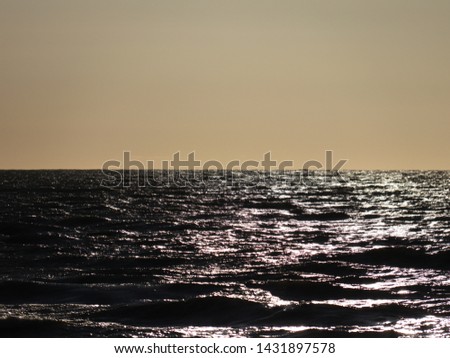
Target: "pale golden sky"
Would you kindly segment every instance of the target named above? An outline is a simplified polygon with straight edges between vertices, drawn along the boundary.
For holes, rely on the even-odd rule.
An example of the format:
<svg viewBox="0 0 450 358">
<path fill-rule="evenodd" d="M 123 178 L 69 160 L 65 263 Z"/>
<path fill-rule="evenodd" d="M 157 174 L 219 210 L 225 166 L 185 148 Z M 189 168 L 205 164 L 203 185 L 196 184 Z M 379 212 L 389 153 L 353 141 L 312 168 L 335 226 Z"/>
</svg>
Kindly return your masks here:
<svg viewBox="0 0 450 358">
<path fill-rule="evenodd" d="M 0 0 L 0 168 L 100 168 L 105 160 L 121 159 L 123 150 L 130 150 L 134 159 L 169 160 L 173 152 L 181 151 L 182 157 L 195 150 L 200 160 L 260 159 L 265 152 L 272 151 L 274 159 L 301 162 L 312 159 L 322 160 L 325 150 L 332 149 L 337 159 L 349 159 L 346 169 L 450 169 L 450 0 L 384 0 L 272 0 L 138 0 Z"/>
</svg>

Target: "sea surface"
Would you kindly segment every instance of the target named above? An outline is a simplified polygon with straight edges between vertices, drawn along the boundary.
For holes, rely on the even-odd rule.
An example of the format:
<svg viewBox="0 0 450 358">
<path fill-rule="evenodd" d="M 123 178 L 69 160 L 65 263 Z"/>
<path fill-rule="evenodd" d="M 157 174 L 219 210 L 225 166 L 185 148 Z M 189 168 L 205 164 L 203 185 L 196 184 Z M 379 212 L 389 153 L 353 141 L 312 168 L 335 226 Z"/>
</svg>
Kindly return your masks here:
<svg viewBox="0 0 450 358">
<path fill-rule="evenodd" d="M 322 172 L 305 179 L 297 172 L 263 174 L 244 172 L 225 173 L 199 172 L 194 173 L 158 172 L 145 186 L 137 180 L 141 173 L 133 172 L 121 186 L 110 186 L 101 171 L 0 171 L 0 337 L 408 337 L 450 337 L 450 172 L 348 171 L 340 179 Z M 160 178 L 186 175 L 185 185 Z"/>
</svg>

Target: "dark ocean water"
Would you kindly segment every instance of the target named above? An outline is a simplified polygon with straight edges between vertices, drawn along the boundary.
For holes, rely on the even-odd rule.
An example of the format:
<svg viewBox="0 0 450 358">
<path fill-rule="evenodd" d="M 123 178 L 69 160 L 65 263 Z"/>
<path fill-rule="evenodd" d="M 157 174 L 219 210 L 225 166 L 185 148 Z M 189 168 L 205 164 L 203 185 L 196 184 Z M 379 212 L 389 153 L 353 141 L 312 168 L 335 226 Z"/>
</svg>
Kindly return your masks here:
<svg viewBox="0 0 450 358">
<path fill-rule="evenodd" d="M 99 185 L 104 177 L 100 171 L 0 171 L 0 336 L 5 337 L 140 337 L 144 336 L 181 337 L 241 336 L 254 337 L 450 337 L 450 172 L 346 172 L 344 183 L 318 173 L 306 183 L 296 180 L 297 173 L 275 174 L 256 184 L 251 173 L 236 173 L 233 183 L 220 174 L 203 173 L 203 178 L 186 187 L 174 185 L 138 187 L 135 179 L 126 187 L 107 188 Z"/>
</svg>

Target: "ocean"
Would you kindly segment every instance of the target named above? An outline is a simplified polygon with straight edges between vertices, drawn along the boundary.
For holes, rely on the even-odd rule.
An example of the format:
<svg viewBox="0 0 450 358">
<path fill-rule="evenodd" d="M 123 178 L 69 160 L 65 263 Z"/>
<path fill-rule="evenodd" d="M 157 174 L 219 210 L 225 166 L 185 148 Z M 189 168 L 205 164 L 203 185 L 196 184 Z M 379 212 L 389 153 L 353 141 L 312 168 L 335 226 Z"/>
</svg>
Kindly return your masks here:
<svg viewBox="0 0 450 358">
<path fill-rule="evenodd" d="M 100 171 L 0 171 L 0 337 L 450 337 L 450 171 L 345 171 L 340 180 L 320 171 L 305 180 L 298 180 L 302 173 L 294 172 L 265 174 L 257 180 L 252 172 L 219 173 L 209 172 L 185 173 L 188 185 L 157 179 L 181 174 L 158 171 L 151 185 L 139 185 L 139 172 L 134 172 L 124 186 L 102 186 L 106 176 Z"/>
</svg>

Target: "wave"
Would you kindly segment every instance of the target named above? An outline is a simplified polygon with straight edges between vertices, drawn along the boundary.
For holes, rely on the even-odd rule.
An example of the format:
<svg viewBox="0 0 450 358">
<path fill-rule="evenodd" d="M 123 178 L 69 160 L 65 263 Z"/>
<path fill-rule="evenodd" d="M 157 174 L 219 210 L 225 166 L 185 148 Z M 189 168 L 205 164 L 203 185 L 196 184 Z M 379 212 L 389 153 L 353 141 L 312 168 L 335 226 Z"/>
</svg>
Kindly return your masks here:
<svg viewBox="0 0 450 358">
<path fill-rule="evenodd" d="M 343 261 L 373 265 L 381 265 L 412 268 L 427 269 L 450 270 L 450 250 L 430 253 L 423 249 L 417 248 L 419 249 L 404 247 L 384 247 L 386 248 L 372 249 L 361 253 L 347 254 L 343 254 L 334 256 L 334 259 Z"/>
<path fill-rule="evenodd" d="M 271 313 L 270 309 L 266 308 L 263 304 L 239 299 L 224 297 L 207 297 L 203 298 L 196 298 L 183 301 L 166 301 L 132 305 L 126 305 L 112 308 L 92 315 L 91 318 L 95 320 L 118 322 L 128 324 L 148 326 L 187 326 L 191 325 L 202 326 L 206 326 L 241 325 L 247 322 L 262 318 Z"/>
<path fill-rule="evenodd" d="M 375 330 L 377 329 L 370 330 L 358 331 L 358 327 L 354 327 L 354 329 L 350 330 L 346 327 L 334 327 L 332 328 L 310 328 L 297 331 L 279 330 L 273 330 L 267 331 L 262 329 L 250 334 L 250 337 L 255 338 L 269 338 L 273 337 L 280 338 L 396 338 L 401 337 L 405 334 L 403 334 L 394 330 Z"/>
<path fill-rule="evenodd" d="M 299 301 L 306 300 L 313 300 L 346 299 L 387 299 L 395 297 L 391 292 L 387 291 L 344 288 L 338 285 L 326 282 L 297 281 L 289 280 L 284 280 L 280 281 L 271 281 L 261 284 L 256 284 L 255 286 L 271 292 L 274 295 L 286 300 L 295 300 Z"/>
<path fill-rule="evenodd" d="M 317 326 L 352 325 L 369 326 L 388 321 L 394 322 L 405 317 L 419 317 L 427 314 L 427 310 L 395 304 L 388 304 L 370 307 L 357 308 L 326 304 L 300 304 L 283 307 L 268 307 L 261 303 L 235 298 L 217 296 L 213 297 L 196 298 L 180 301 L 165 301 L 131 305 L 116 306 L 90 315 L 91 319 L 103 322 L 115 322 L 126 324 L 149 327 L 170 326 L 227 326 L 231 327 L 250 326 L 289 326 L 302 325 Z"/>
<path fill-rule="evenodd" d="M 148 286 L 124 285 L 96 285 L 66 284 L 35 282 L 8 281 L 0 283 L 0 303 L 5 304 L 59 304 L 63 303 L 78 304 L 109 304 L 128 303 L 145 300 L 166 299 L 183 299 L 193 297 L 204 294 L 208 294 L 221 289 L 221 286 L 209 284 L 164 284 Z"/>
</svg>

